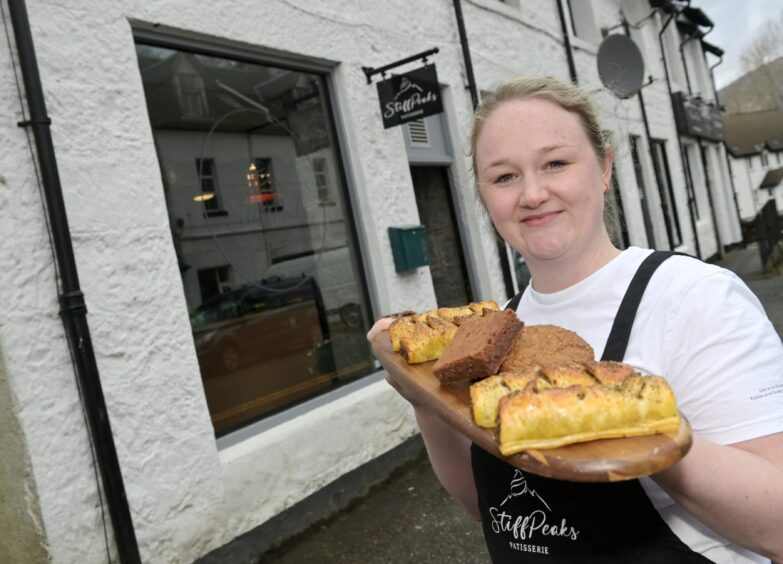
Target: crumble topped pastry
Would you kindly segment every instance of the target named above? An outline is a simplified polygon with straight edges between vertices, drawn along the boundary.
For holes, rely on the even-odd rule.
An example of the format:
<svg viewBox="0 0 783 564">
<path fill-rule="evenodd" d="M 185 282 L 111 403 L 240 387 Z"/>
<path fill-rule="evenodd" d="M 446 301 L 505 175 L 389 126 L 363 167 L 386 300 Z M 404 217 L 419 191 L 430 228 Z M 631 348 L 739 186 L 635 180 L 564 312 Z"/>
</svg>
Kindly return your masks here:
<svg viewBox="0 0 783 564">
<path fill-rule="evenodd" d="M 439 358 L 456 333 L 458 327 L 466 319 L 483 316 L 486 312 L 499 311 L 499 305 L 493 301 L 484 301 L 470 304 L 466 306 L 450 308 L 439 308 L 422 313 L 402 316 L 392 323 L 388 330 L 393 351 L 401 353 L 408 362 L 412 364 L 430 361 Z"/>
</svg>

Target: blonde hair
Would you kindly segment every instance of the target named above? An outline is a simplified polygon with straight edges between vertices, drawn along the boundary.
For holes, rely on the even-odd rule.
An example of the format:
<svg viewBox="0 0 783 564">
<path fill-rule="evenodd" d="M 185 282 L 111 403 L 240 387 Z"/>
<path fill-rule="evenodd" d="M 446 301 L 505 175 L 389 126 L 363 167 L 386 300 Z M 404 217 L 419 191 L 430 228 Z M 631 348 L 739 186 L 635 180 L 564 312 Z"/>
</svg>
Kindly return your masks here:
<svg viewBox="0 0 783 564">
<path fill-rule="evenodd" d="M 475 157 L 476 144 L 484 123 L 490 114 L 506 102 L 534 98 L 544 98 L 553 101 L 567 111 L 574 113 L 578 117 L 599 162 L 603 165 L 613 152 L 613 145 L 610 132 L 603 130 L 599 123 L 595 106 L 586 91 L 572 84 L 550 76 L 538 77 L 528 77 L 522 76 L 505 81 L 484 97 L 474 113 L 470 141 L 470 153 L 474 183 L 478 195 L 478 184 Z M 611 239 L 616 243 L 620 230 L 613 198 L 604 197 L 604 223 Z"/>
</svg>

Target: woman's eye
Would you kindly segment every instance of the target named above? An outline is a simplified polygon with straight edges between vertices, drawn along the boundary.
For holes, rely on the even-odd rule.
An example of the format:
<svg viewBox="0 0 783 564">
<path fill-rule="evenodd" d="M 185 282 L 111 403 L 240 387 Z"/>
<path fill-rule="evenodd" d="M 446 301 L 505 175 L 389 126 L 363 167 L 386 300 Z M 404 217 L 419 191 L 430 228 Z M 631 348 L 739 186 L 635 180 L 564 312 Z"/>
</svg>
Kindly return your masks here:
<svg viewBox="0 0 783 564">
<path fill-rule="evenodd" d="M 551 170 L 558 170 L 563 168 L 566 164 L 566 162 L 561 160 L 555 160 L 547 163 L 547 168 Z"/>
<path fill-rule="evenodd" d="M 513 180 L 513 175 L 509 173 L 507 173 L 498 176 L 495 181 L 495 183 L 500 184 L 507 183 Z"/>
</svg>

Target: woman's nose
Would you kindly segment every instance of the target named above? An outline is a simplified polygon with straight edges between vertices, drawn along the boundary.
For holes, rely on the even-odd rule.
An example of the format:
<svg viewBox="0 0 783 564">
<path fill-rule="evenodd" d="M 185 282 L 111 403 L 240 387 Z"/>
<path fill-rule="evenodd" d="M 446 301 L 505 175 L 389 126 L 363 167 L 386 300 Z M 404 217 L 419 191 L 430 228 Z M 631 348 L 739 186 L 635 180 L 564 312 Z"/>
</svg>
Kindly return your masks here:
<svg viewBox="0 0 783 564">
<path fill-rule="evenodd" d="M 540 179 L 534 177 L 525 179 L 522 183 L 520 192 L 519 205 L 522 207 L 535 208 L 547 200 L 549 196 L 549 192 L 544 182 Z"/>
</svg>

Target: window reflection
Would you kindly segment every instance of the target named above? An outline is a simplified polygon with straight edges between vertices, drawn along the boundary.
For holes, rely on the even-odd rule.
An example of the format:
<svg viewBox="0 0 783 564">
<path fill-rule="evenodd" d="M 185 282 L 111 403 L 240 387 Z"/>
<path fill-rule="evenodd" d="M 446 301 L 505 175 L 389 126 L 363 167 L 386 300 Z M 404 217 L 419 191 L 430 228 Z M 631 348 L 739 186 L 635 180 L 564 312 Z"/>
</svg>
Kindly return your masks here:
<svg viewBox="0 0 783 564">
<path fill-rule="evenodd" d="M 218 435 L 324 390 L 373 371 L 373 360 L 365 338 L 369 316 L 355 245 L 351 233 L 338 160 L 328 120 L 328 101 L 324 78 L 319 75 L 141 44 L 137 51 L 181 275 L 207 400 Z"/>
</svg>

